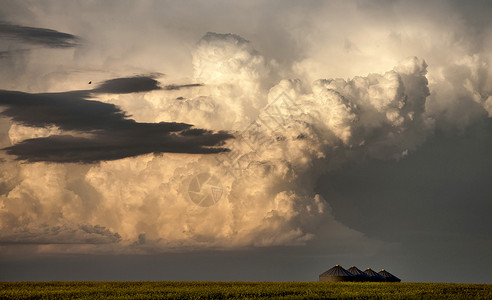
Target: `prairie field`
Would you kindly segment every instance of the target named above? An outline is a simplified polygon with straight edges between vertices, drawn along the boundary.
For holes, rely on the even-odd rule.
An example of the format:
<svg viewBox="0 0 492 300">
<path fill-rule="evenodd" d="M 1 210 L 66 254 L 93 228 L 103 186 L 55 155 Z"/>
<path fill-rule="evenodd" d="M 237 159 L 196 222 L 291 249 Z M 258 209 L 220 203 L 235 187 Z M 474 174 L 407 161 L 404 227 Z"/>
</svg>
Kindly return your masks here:
<svg viewBox="0 0 492 300">
<path fill-rule="evenodd" d="M 492 284 L 419 283 L 357 283 L 343 282 L 339 283 L 305 282 L 172 282 L 168 281 L 120 282 L 0 282 L 0 299 L 492 299 Z"/>
</svg>

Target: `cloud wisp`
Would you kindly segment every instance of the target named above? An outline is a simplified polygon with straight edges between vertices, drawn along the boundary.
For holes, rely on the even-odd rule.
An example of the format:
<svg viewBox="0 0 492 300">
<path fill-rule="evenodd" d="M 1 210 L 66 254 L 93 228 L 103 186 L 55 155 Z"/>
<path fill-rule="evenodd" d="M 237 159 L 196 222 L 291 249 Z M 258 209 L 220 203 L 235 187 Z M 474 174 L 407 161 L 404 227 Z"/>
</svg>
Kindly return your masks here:
<svg viewBox="0 0 492 300">
<path fill-rule="evenodd" d="M 5 22 L 0 22 L 0 37 L 6 39 L 12 39 L 19 42 L 53 48 L 69 48 L 78 46 L 79 38 L 76 36 L 71 34 L 65 33 L 50 29 L 43 28 L 22 26 Z"/>
<path fill-rule="evenodd" d="M 130 77 L 111 79 L 105 81 L 92 91 L 98 93 L 123 94 L 132 93 L 143 92 L 161 89 L 158 82 L 153 75 L 148 76 L 140 76 Z"/>
<path fill-rule="evenodd" d="M 163 88 L 166 90 L 179 90 L 183 88 L 190 88 L 203 86 L 203 84 L 196 83 L 194 84 L 189 84 L 177 85 L 173 84 L 167 85 Z"/>
<path fill-rule="evenodd" d="M 102 83 L 96 88 L 90 91 L 96 93 L 121 94 L 126 94 L 143 92 L 147 92 L 155 90 L 165 90 L 169 91 L 178 90 L 189 88 L 200 87 L 204 85 L 199 83 L 185 84 L 169 84 L 161 87 L 159 83 L 155 78 L 162 74 L 158 74 L 154 75 L 145 75 L 130 77 L 119 78 L 107 80 Z"/>
<path fill-rule="evenodd" d="M 15 155 L 17 159 L 32 162 L 42 161 L 51 162 L 75 162 L 90 163 L 106 160 L 112 160 L 152 153 L 170 152 L 175 153 L 215 153 L 228 151 L 220 146 L 233 136 L 225 132 L 216 132 L 200 129 L 193 129 L 191 124 L 171 122 L 149 123 L 140 123 L 131 119 L 115 105 L 86 99 L 91 95 L 88 91 L 80 91 L 57 93 L 34 94 L 9 91 L 0 91 L 0 105 L 6 107 L 1 114 L 11 118 L 15 122 L 32 127 L 44 127 L 55 126 L 63 131 L 71 131 L 73 134 L 55 135 L 39 138 L 27 139 L 4 149 L 11 155 Z"/>
</svg>

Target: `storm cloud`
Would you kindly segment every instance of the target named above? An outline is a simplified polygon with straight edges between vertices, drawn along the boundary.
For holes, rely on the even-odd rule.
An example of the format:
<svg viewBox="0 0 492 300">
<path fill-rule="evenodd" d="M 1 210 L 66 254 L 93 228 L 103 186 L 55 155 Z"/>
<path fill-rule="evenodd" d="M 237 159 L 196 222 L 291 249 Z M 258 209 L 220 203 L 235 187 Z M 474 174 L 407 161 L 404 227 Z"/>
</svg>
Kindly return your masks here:
<svg viewBox="0 0 492 300">
<path fill-rule="evenodd" d="M 288 247 L 292 256 L 281 258 L 274 265 L 269 258 L 260 259 L 251 279 L 258 280 L 258 273 L 278 268 L 267 280 L 279 280 L 285 272 L 291 280 L 314 280 L 327 264 L 373 264 L 406 274 L 404 280 L 476 281 L 488 278 L 490 239 L 490 127 L 492 112 L 492 33 L 491 2 L 486 0 L 468 1 L 441 0 L 431 1 L 250 1 L 246 2 L 204 1 L 93 1 L 89 4 L 75 1 L 18 1 L 5 2 L 0 8 L 0 20 L 37 28 L 50 28 L 74 34 L 76 47 L 54 47 L 27 41 L 9 25 L 9 33 L 2 36 L 0 67 L 1 110 L 0 131 L 0 172 L 0 253 L 16 253 L 19 248 L 45 253 L 150 253 L 209 249 L 214 267 L 223 265 L 221 248 L 230 250 L 230 255 L 257 247 L 276 256 Z M 199 178 L 216 178 L 205 192 L 220 197 L 214 206 L 205 208 L 194 204 Z M 152 280 L 161 280 L 162 270 L 168 270 L 172 281 L 176 270 L 187 269 L 187 277 L 204 267 L 202 259 L 193 265 L 161 265 Z M 291 261 L 301 262 L 306 271 L 301 275 Z M 5 272 L 13 274 L 22 268 L 13 263 Z M 240 278 L 232 267 L 227 280 Z M 243 269 L 251 260 L 240 260 L 236 266 Z M 104 237 L 104 244 L 85 236 Z M 487 123 L 482 132 L 473 124 Z M 24 281 L 33 279 L 27 267 Z M 200 154 L 209 151 L 220 151 L 216 154 Z M 15 277 L 2 274 L 8 281 Z"/>
<path fill-rule="evenodd" d="M 18 159 L 33 162 L 39 161 L 56 162 L 78 162 L 89 163 L 105 160 L 112 160 L 152 153 L 170 152 L 175 153 L 216 153 L 228 150 L 217 146 L 223 145 L 224 141 L 233 137 L 225 132 L 214 132 L 207 130 L 192 129 L 190 124 L 171 122 L 147 123 L 139 123 L 131 119 L 115 105 L 87 99 L 90 93 L 86 91 L 34 94 L 9 91 L 0 91 L 0 106 L 6 107 L 1 114 L 24 126 L 37 127 L 44 127 L 55 126 L 63 131 L 73 131 L 75 135 L 84 134 L 89 136 L 53 135 L 47 137 L 28 139 L 4 149 L 8 154 L 15 155 Z"/>
<path fill-rule="evenodd" d="M 0 22 L 0 37 L 4 39 L 11 39 L 19 42 L 53 48 L 69 48 L 77 46 L 79 42 L 79 38 L 77 36 L 67 33 L 65 33 L 50 29 L 24 26 L 4 22 Z"/>
</svg>

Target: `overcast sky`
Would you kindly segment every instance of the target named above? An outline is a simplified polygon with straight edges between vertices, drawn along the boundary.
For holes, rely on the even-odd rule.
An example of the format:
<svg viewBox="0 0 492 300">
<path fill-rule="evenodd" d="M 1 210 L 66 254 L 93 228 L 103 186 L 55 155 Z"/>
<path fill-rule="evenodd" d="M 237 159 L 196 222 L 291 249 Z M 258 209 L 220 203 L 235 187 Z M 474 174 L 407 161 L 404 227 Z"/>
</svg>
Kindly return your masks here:
<svg viewBox="0 0 492 300">
<path fill-rule="evenodd" d="M 235 280 L 312 281 L 332 266 L 385 269 L 405 281 L 491 283 L 492 221 L 492 75 L 492 4 L 488 1 L 385 1 L 0 1 L 0 269 L 0 280 Z"/>
</svg>

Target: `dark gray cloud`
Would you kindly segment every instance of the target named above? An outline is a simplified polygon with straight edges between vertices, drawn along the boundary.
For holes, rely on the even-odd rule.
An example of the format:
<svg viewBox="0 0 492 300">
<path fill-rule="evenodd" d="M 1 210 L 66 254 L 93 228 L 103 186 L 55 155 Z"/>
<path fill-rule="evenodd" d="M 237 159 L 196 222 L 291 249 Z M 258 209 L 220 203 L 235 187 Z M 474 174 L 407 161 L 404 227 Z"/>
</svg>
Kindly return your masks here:
<svg viewBox="0 0 492 300">
<path fill-rule="evenodd" d="M 28 53 L 29 53 L 30 50 L 28 49 L 24 49 L 20 48 L 22 49 L 11 49 L 4 51 L 0 51 L 0 59 L 5 59 L 7 60 L 16 56 L 21 55 Z M 12 76 L 12 74 L 8 74 L 11 76 Z"/>
<path fill-rule="evenodd" d="M 155 78 L 162 74 L 158 74 L 154 75 L 143 75 L 132 77 L 118 78 L 105 81 L 96 88 L 92 90 L 92 92 L 99 93 L 124 94 L 132 93 L 143 92 L 162 89 L 167 90 L 179 90 L 183 88 L 191 88 L 196 87 L 203 86 L 203 84 L 196 83 L 192 84 L 185 84 L 179 85 L 173 84 L 167 85 L 162 88 L 159 83 Z"/>
<path fill-rule="evenodd" d="M 153 75 L 149 76 L 139 76 L 122 78 L 118 78 L 105 81 L 95 89 L 94 88 L 93 92 L 101 93 L 124 94 L 129 93 L 142 92 L 161 89 L 158 82 Z"/>
<path fill-rule="evenodd" d="M 202 41 L 209 42 L 215 41 L 232 40 L 237 43 L 241 44 L 245 44 L 250 43 L 250 42 L 239 35 L 230 33 L 226 33 L 224 34 L 212 32 L 208 32 L 202 37 Z"/>
<path fill-rule="evenodd" d="M 164 152 L 202 154 L 223 152 L 228 149 L 216 147 L 232 136 L 226 133 L 213 133 L 207 130 L 204 134 L 198 135 L 168 134 L 154 130 L 147 131 L 136 128 L 117 132 L 110 131 L 94 134 L 92 138 L 77 137 L 66 135 L 56 135 L 43 138 L 28 139 L 9 147 L 5 148 L 8 154 L 15 155 L 20 160 L 25 160 L 31 162 L 37 162 L 41 161 L 65 163 L 75 162 L 90 163 L 106 160 L 113 160 L 141 155 L 149 153 L 160 153 Z"/>
<path fill-rule="evenodd" d="M 82 91 L 55 93 L 34 94 L 12 91 L 0 90 L 0 105 L 7 107 L 1 114 L 11 118 L 16 122 L 20 123 L 27 126 L 40 127 L 55 125 L 59 127 L 63 130 L 72 130 L 87 131 L 120 128 L 125 124 L 128 125 L 135 122 L 126 118 L 127 116 L 119 108 L 112 104 L 95 101 L 86 100 L 90 95 L 88 91 Z"/>
<path fill-rule="evenodd" d="M 29 245 L 56 244 L 101 244 L 116 243 L 121 240 L 121 236 L 116 232 L 114 232 L 104 226 L 96 225 L 81 225 L 73 227 L 67 226 L 50 226 L 45 224 L 35 229 L 25 229 L 15 230 L 12 232 L 3 232 L 0 236 L 0 245 L 24 244 Z"/>
<path fill-rule="evenodd" d="M 170 122 L 150 123 L 140 123 L 131 119 L 115 105 L 86 99 L 91 94 L 87 91 L 78 91 L 58 93 L 30 94 L 28 93 L 0 90 L 0 105 L 5 107 L 1 114 L 11 118 L 15 122 L 28 126 L 39 127 L 56 126 L 65 131 L 74 131 L 89 134 L 88 136 L 56 135 L 40 138 L 28 139 L 4 149 L 9 154 L 17 156 L 17 159 L 32 162 L 42 161 L 53 162 L 75 162 L 90 163 L 105 160 L 112 160 L 152 153 L 170 152 L 175 153 L 216 153 L 228 150 L 220 147 L 231 135 L 225 132 L 214 132 L 203 129 L 193 129 L 191 124 Z"/>
<path fill-rule="evenodd" d="M 55 30 L 43 28 L 21 26 L 5 22 L 0 22 L 0 38 L 5 39 L 11 39 L 26 43 L 55 48 L 68 48 L 77 46 L 79 38 L 74 35 L 57 31 Z"/>
<path fill-rule="evenodd" d="M 317 191 L 329 200 L 336 219 L 356 230 L 360 230 L 370 237 L 398 243 L 400 248 L 385 254 L 379 254 L 375 259 L 387 264 L 391 262 L 397 270 L 405 270 L 406 280 L 418 281 L 467 282 L 491 282 L 491 277 L 477 272 L 482 268 L 491 269 L 492 261 L 487 258 L 492 248 L 490 233 L 492 229 L 492 220 L 489 216 L 492 209 L 492 191 L 490 183 L 492 176 L 492 157 L 489 152 L 492 147 L 492 119 L 484 119 L 477 121 L 463 132 L 438 131 L 417 151 L 409 153 L 407 157 L 399 161 L 366 161 L 353 164 L 329 173 L 319 179 Z"/>
<path fill-rule="evenodd" d="M 203 84 L 200 84 L 196 83 L 198 84 L 193 84 L 175 85 L 176 84 L 167 85 L 163 88 L 166 90 L 178 90 L 184 88 L 189 88 L 203 86 Z"/>
</svg>

